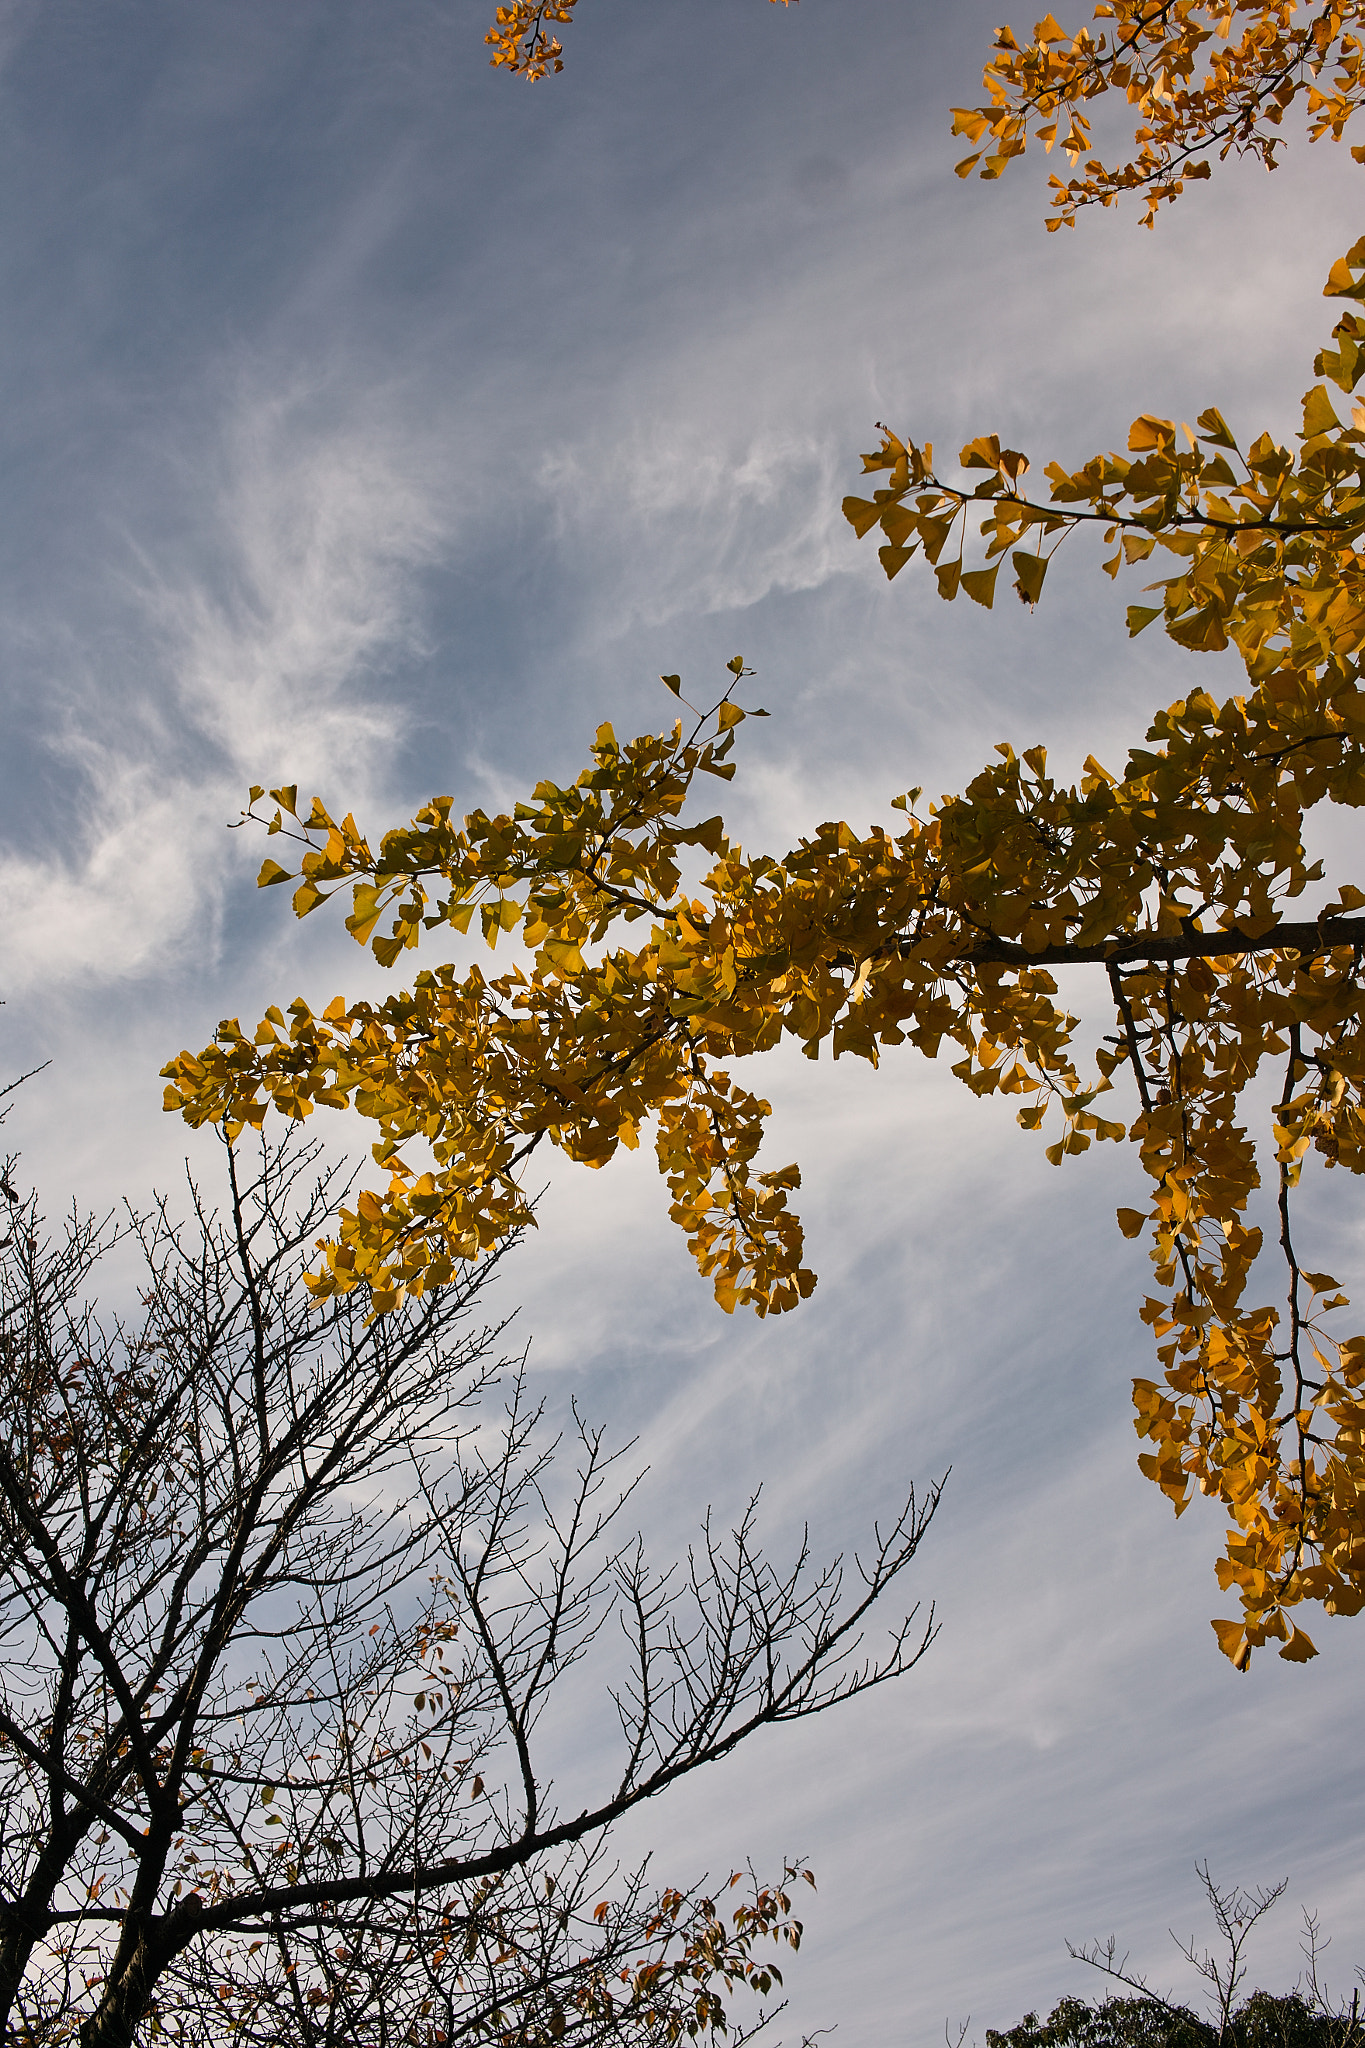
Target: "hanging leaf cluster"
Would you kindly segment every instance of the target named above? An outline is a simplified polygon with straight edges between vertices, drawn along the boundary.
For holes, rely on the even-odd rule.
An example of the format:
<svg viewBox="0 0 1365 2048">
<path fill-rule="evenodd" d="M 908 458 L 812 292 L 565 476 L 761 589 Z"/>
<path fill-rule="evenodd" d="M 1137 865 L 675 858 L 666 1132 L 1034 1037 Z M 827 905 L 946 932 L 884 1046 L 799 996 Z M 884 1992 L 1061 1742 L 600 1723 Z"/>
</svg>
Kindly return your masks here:
<svg viewBox="0 0 1365 2048">
<path fill-rule="evenodd" d="M 1035 25 L 1032 40 L 1022 44 L 1008 26 L 1000 28 L 983 76 L 986 104 L 953 109 L 953 131 L 979 146 L 957 166 L 958 175 L 996 179 L 1032 140 L 1063 151 L 1081 175 L 1051 178 L 1051 229 L 1073 225 L 1081 207 L 1113 204 L 1127 192 L 1141 196 L 1144 225 L 1153 226 L 1158 207 L 1179 197 L 1187 181 L 1211 176 L 1207 153 L 1249 155 L 1271 170 L 1277 165 L 1284 116 L 1302 96 L 1311 140 L 1328 135 L 1339 142 L 1365 94 L 1364 10 L 1357 0 L 1306 8 L 1296 0 L 1100 0 L 1092 17 L 1105 27 L 1068 34 L 1050 13 Z M 1095 157 L 1087 108 L 1110 91 L 1122 93 L 1138 115 L 1133 157 L 1111 168 Z M 1365 149 L 1356 147 L 1352 157 L 1365 162 Z"/>
<path fill-rule="evenodd" d="M 521 75 L 531 82 L 563 69 L 563 50 L 553 27 L 571 22 L 577 0 L 511 0 L 511 4 L 497 6 L 495 18 L 483 41 L 495 51 L 489 62 L 495 68 L 505 68 L 513 75 Z"/>
</svg>

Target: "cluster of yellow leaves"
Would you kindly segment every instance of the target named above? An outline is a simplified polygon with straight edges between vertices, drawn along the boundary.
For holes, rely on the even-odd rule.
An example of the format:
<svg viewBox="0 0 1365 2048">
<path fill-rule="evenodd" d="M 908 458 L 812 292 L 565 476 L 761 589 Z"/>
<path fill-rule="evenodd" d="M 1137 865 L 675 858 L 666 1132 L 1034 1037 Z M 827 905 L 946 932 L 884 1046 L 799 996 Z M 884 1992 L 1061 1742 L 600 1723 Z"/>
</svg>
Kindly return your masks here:
<svg viewBox="0 0 1365 2048">
<path fill-rule="evenodd" d="M 495 20 L 483 40 L 496 51 L 489 61 L 494 68 L 506 67 L 513 76 L 519 74 L 534 82 L 552 71 L 563 71 L 562 44 L 547 24 L 561 25 L 570 22 L 577 0 L 511 0 L 511 5 L 497 6 Z"/>
<path fill-rule="evenodd" d="M 650 734 L 622 747 L 608 725 L 598 730 L 591 766 L 568 788 L 544 781 L 510 819 L 476 813 L 455 827 L 448 798 L 429 804 L 406 830 L 387 834 L 376 857 L 349 817 L 337 824 L 317 801 L 300 831 L 309 840 L 294 908 L 305 916 L 337 881 L 355 880 L 350 930 L 387 966 L 434 925 L 466 932 L 476 909 L 488 944 L 519 928 L 533 961 L 493 980 L 443 964 L 379 1006 L 335 1001 L 318 1017 L 302 1002 L 270 1011 L 250 1039 L 230 1020 L 203 1055 L 173 1062 L 166 1102 L 196 1122 L 225 1121 L 231 1133 L 262 1121 L 269 1103 L 294 1118 L 350 1101 L 381 1130 L 375 1153 L 390 1175 L 385 1195 L 362 1194 L 314 1285 L 323 1294 L 367 1283 L 381 1312 L 407 1292 L 448 1281 L 456 1267 L 531 1221 L 519 1169 L 546 1135 L 578 1161 L 601 1167 L 653 1117 L 658 1157 L 693 1252 L 726 1309 L 748 1302 L 762 1313 L 790 1306 L 815 1283 L 800 1265 L 801 1233 L 785 1202 L 796 1172 L 752 1173 L 767 1107 L 714 1066 L 715 1034 L 696 1021 L 740 975 L 733 953 L 712 966 L 676 895 L 682 849 L 701 846 L 727 868 L 731 853 L 719 818 L 685 826 L 677 820 L 697 774 L 731 778 L 734 729 L 745 714 L 727 697 L 716 712 L 717 735 Z M 585 959 L 615 924 L 657 917 L 646 947 Z M 273 832 L 296 820 L 296 792 L 277 790 Z M 424 1143 L 434 1164 L 424 1172 L 409 1167 L 401 1147 Z M 286 879 L 285 870 L 268 861 L 262 884 Z M 396 912 L 390 933 L 374 933 L 388 908 Z"/>
<path fill-rule="evenodd" d="M 1252 155 L 1272 170 L 1283 139 L 1277 132 L 1288 108 L 1303 93 L 1312 140 L 1328 133 L 1338 141 L 1365 94 L 1365 46 L 1357 32 L 1365 15 L 1359 0 L 1306 8 L 1297 0 L 1100 0 L 1093 18 L 1113 25 L 1095 35 L 1086 27 L 1069 36 L 1050 13 L 1035 25 L 1032 41 L 1022 46 L 1008 25 L 997 31 L 994 52 L 984 71 L 985 106 L 953 109 L 953 132 L 983 146 L 956 167 L 963 178 L 981 163 L 980 177 L 993 179 L 1034 140 L 1064 149 L 1074 167 L 1084 159 L 1082 176 L 1051 179 L 1053 215 L 1046 226 L 1071 225 L 1083 205 L 1112 205 L 1124 192 L 1139 192 L 1147 205 L 1143 224 L 1153 226 L 1157 207 L 1178 197 L 1187 181 L 1211 175 L 1203 150 Z M 1082 108 L 1112 90 L 1122 92 L 1139 116 L 1133 159 L 1111 169 L 1093 157 L 1089 121 Z"/>
<path fill-rule="evenodd" d="M 1036 604 L 1054 551 L 1077 528 L 1099 524 L 1120 549 L 1103 565 L 1110 576 L 1161 551 L 1182 562 L 1181 572 L 1147 587 L 1161 592 L 1160 604 L 1128 607 L 1130 636 L 1161 616 L 1170 639 L 1192 651 L 1218 651 L 1234 643 L 1256 684 L 1287 666 L 1297 676 L 1324 672 L 1335 656 L 1353 657 L 1365 622 L 1365 572 L 1356 545 L 1365 529 L 1365 406 L 1354 405 L 1347 423 L 1339 421 L 1325 383 L 1305 393 L 1298 458 L 1262 433 L 1243 456 L 1220 413 L 1212 407 L 1198 417 L 1198 433 L 1145 413 L 1132 423 L 1127 456 L 1110 451 L 1071 473 L 1054 461 L 1045 472 L 1052 490 L 1046 503 L 1029 499 L 1020 487 L 1030 463 L 993 436 L 980 436 L 960 451 L 962 469 L 987 472 L 976 488 L 947 485 L 934 474 L 932 448 L 885 433 L 881 448 L 863 457 L 865 472 L 890 472 L 890 481 L 869 499 L 846 497 L 843 510 L 860 537 L 880 529 L 882 566 L 892 578 L 920 551 L 934 568 L 940 594 L 951 601 L 960 590 L 990 609 L 1003 556 L 1010 551 L 1018 596 Z M 1348 312 L 1315 362 L 1315 372 L 1351 394 L 1365 368 L 1365 319 Z M 1333 266 L 1323 295 L 1365 303 L 1364 238 Z M 980 568 L 965 569 L 965 544 L 973 506 L 985 512 L 979 530 L 987 543 Z"/>
<path fill-rule="evenodd" d="M 1317 803 L 1365 804 L 1365 698 L 1360 687 L 1361 429 L 1339 426 L 1322 387 L 1308 397 L 1298 460 L 1261 438 L 1242 461 L 1216 413 L 1183 454 L 1167 422 L 1139 421 L 1137 463 L 1113 455 L 1054 479 L 1054 502 L 1035 507 L 1016 493 L 1024 459 L 981 440 L 963 453 L 989 471 L 972 499 L 934 479 L 927 452 L 891 439 L 867 465 L 891 470 L 889 489 L 849 507 L 856 525 L 886 533 L 889 574 L 922 545 L 947 596 L 996 571 L 942 566 L 949 530 L 980 497 L 997 557 L 1025 529 L 1100 521 L 1181 561 L 1162 591 L 1167 632 L 1186 648 L 1237 645 L 1253 687 L 1221 704 L 1200 690 L 1160 714 L 1118 778 L 1090 759 L 1077 787 L 1053 780 L 1043 750 L 1004 747 L 963 793 L 916 815 L 917 790 L 898 800 L 904 831 L 825 823 L 780 861 L 731 844 L 722 819 L 683 816 L 699 776 L 731 778 L 742 661 L 713 711 L 622 746 L 606 725 L 574 783 L 541 782 L 511 816 L 453 818 L 442 798 L 372 849 L 353 821 L 276 789 L 268 830 L 303 842 L 294 906 L 300 917 L 349 884 L 349 930 L 389 967 L 432 930 L 520 935 L 527 955 L 499 978 L 440 964 L 385 1001 L 270 1010 L 253 1035 L 229 1019 L 208 1048 L 170 1063 L 166 1107 L 230 1129 L 347 1102 L 374 1121 L 387 1188 L 360 1196 L 311 1283 L 320 1296 L 366 1283 L 381 1313 L 532 1220 L 521 1171 L 543 1138 L 598 1167 L 651 1122 L 675 1217 L 723 1306 L 784 1311 L 814 1287 L 787 1199 L 799 1173 L 753 1170 L 769 1106 L 735 1084 L 727 1063 L 793 1038 L 871 1060 L 908 1040 L 931 1058 L 951 1045 L 955 1072 L 973 1094 L 1015 1096 L 1025 1129 L 1055 1121 L 1050 1160 L 1130 1137 L 1149 1180 L 1148 1208 L 1120 1212 L 1127 1235 L 1149 1231 L 1160 1294 L 1147 1304 L 1163 1378 L 1136 1387 L 1145 1469 L 1181 1510 L 1195 1485 L 1223 1502 L 1230 1524 L 1220 1579 L 1241 1596 L 1242 1620 L 1217 1626 L 1235 1662 L 1272 1637 L 1296 1660 L 1314 1652 L 1286 1611 L 1306 1599 L 1343 1613 L 1365 1606 L 1365 1340 L 1333 1341 L 1323 1319 L 1345 1303 L 1330 1275 L 1299 1270 L 1289 1200 L 1310 1146 L 1330 1164 L 1365 1171 L 1365 1054 L 1360 999 L 1365 893 L 1345 883 L 1314 917 L 1286 919 L 1284 906 L 1323 878 L 1304 850 L 1304 813 Z M 1262 1236 L 1245 1215 L 1260 1173 L 1239 1109 L 1244 1091 L 1269 1061 L 1281 1062 L 1274 1136 L 1288 1313 L 1244 1299 Z M 1105 972 L 1117 1027 L 1085 1080 L 1052 969 L 1088 965 Z M 1365 326 L 1347 313 L 1318 371 L 1347 392 L 1365 365 Z M 1328 291 L 1365 300 L 1365 242 L 1334 270 Z M 1131 1124 L 1095 1107 L 1120 1079 L 1135 1093 Z M 682 887 L 681 859 L 695 848 L 712 863 L 695 888 Z M 1022 588 L 1036 600 L 1037 576 L 1014 554 Z M 292 878 L 267 860 L 262 886 Z"/>
<path fill-rule="evenodd" d="M 496 51 L 489 61 L 494 68 L 507 68 L 510 73 L 534 81 L 564 69 L 562 45 L 548 24 L 561 25 L 571 21 L 577 0 L 511 0 L 511 4 L 497 6 L 495 20 L 483 40 Z M 793 0 L 780 0 L 785 7 Z"/>
</svg>

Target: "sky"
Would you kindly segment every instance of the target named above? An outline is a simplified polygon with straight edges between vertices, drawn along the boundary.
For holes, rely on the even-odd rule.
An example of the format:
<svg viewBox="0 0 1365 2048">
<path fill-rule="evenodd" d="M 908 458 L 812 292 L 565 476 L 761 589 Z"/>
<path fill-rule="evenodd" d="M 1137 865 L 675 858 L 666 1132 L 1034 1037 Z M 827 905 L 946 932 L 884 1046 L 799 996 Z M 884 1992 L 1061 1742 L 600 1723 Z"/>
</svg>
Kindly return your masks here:
<svg viewBox="0 0 1365 2048">
<path fill-rule="evenodd" d="M 1275 178 L 1234 164 L 1145 233 L 1132 208 L 1047 236 L 1042 160 L 993 185 L 955 180 L 947 108 L 973 99 L 999 7 L 976 0 L 582 0 L 561 76 L 530 87 L 487 67 L 484 0 L 11 0 L 0 8 L 0 434 L 6 489 L 0 505 L 0 1068 L 48 1067 L 19 1093 L 5 1133 L 53 1214 L 215 1172 L 212 1142 L 160 1114 L 159 1066 L 228 1015 L 375 987 L 378 972 L 325 915 L 296 926 L 283 891 L 256 894 L 260 841 L 228 830 L 250 783 L 294 782 L 380 830 L 435 793 L 487 809 L 579 769 L 599 720 L 641 733 L 667 721 L 661 671 L 703 694 L 738 651 L 773 717 L 743 730 L 729 816 L 743 841 L 779 852 L 825 817 L 889 823 L 892 794 L 960 788 L 999 738 L 1117 766 L 1154 709 L 1192 688 L 1191 655 L 1123 632 L 1135 585 L 1112 587 L 1082 543 L 1059 557 L 1040 608 L 944 606 L 913 566 L 892 586 L 839 515 L 879 420 L 950 450 L 981 431 L 1073 468 L 1147 411 L 1289 433 L 1333 314 L 1319 295 L 1329 265 L 1358 235 L 1361 172 L 1343 152 L 1296 142 Z M 764 1739 L 636 1817 L 621 1840 L 669 1881 L 800 1855 L 818 1872 L 783 2038 L 833 2026 L 839 2048 L 969 2038 L 1096 1985 L 1063 1945 L 1113 1934 L 1162 1988 L 1194 1994 L 1167 1930 L 1204 1939 L 1196 1861 L 1224 1882 L 1290 1881 L 1251 1964 L 1271 1989 L 1295 1977 L 1299 1905 L 1319 1910 L 1342 1988 L 1365 1953 L 1359 1717 L 1365 1621 L 1317 1625 L 1318 1661 L 1233 1672 L 1215 1648 L 1217 1517 L 1197 1505 L 1180 1523 L 1137 1471 L 1128 1382 L 1148 1369 L 1144 1256 L 1113 1225 L 1135 1171 L 1116 1146 L 1054 1171 L 1000 1105 L 978 1103 L 908 1049 L 876 1072 L 776 1055 L 753 1078 L 773 1104 L 775 1161 L 798 1158 L 815 1296 L 767 1325 L 721 1315 L 692 1269 L 646 1147 L 600 1175 L 554 1166 L 533 1236 L 497 1282 L 554 1413 L 575 1397 L 650 1466 L 637 1506 L 654 1557 L 680 1555 L 707 1506 L 732 1519 L 759 1484 L 772 1552 L 853 1550 L 908 1487 L 952 1474 L 913 1578 L 941 1633 L 912 1676 L 838 1714 Z M 1337 1273 L 1361 1283 L 1361 1224 L 1309 1189 Z M 591 1711 L 559 1735 L 562 1784 L 591 1781 L 603 1727 Z"/>
</svg>

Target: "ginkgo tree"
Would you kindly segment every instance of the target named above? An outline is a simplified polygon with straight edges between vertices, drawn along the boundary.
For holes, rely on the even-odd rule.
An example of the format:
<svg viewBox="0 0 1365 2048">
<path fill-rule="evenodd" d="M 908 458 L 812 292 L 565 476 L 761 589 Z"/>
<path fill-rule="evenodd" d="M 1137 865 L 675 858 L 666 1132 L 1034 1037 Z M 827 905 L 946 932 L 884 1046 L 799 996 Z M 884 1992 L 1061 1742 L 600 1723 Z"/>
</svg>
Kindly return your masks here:
<svg viewBox="0 0 1365 2048">
<path fill-rule="evenodd" d="M 532 1219 L 524 1171 L 544 1142 L 595 1168 L 651 1129 L 672 1212 L 724 1309 L 791 1310 L 814 1286 L 790 1200 L 799 1170 L 757 1166 L 769 1108 L 731 1069 L 789 1038 L 873 1061 L 903 1043 L 940 1055 L 975 1096 L 1010 1096 L 1057 1164 L 1105 1139 L 1135 1146 L 1142 1191 L 1118 1222 L 1151 1249 L 1157 1376 L 1134 1383 L 1142 1468 L 1181 1513 L 1198 1488 L 1228 1516 L 1219 1579 L 1241 1610 L 1213 1627 L 1237 1668 L 1271 1639 L 1292 1662 L 1316 1653 L 1292 1612 L 1308 1601 L 1345 1615 L 1365 1605 L 1365 1338 L 1341 1328 L 1342 1288 L 1303 1247 L 1297 1193 L 1305 1163 L 1365 1171 L 1364 890 L 1311 858 L 1305 821 L 1315 806 L 1364 803 L 1365 409 L 1352 402 L 1364 363 L 1365 239 L 1333 266 L 1326 290 L 1347 307 L 1315 364 L 1296 450 L 1263 433 L 1243 447 L 1216 406 L 1189 428 L 1143 413 L 1122 452 L 1045 470 L 1047 493 L 1030 494 L 1026 457 L 983 434 L 962 450 L 963 485 L 937 475 L 931 446 L 888 433 L 864 462 L 873 493 L 844 503 L 857 534 L 877 533 L 888 576 L 922 557 L 944 596 L 990 605 L 1007 555 L 1019 596 L 1036 605 L 1055 548 L 1095 525 L 1114 549 L 1105 570 L 1165 560 L 1168 573 L 1128 612 L 1131 633 L 1157 623 L 1184 653 L 1235 649 L 1247 689 L 1220 702 L 1196 681 L 1114 772 L 1091 757 L 1075 785 L 1051 775 L 1043 748 L 1002 746 L 961 794 L 922 806 L 919 789 L 891 797 L 903 828 L 822 823 L 781 858 L 743 850 L 697 795 L 734 775 L 742 660 L 717 704 L 625 744 L 605 725 L 575 780 L 538 782 L 510 815 L 456 817 L 440 797 L 374 847 L 354 821 L 285 788 L 253 790 L 249 815 L 298 852 L 292 869 L 268 859 L 260 883 L 293 881 L 299 917 L 349 887 L 351 934 L 392 969 L 433 930 L 520 937 L 522 952 L 502 974 L 442 962 L 381 1001 L 272 1007 L 253 1033 L 227 1019 L 210 1045 L 167 1066 L 167 1107 L 233 1132 L 348 1104 L 373 1122 L 382 1181 L 345 1212 L 310 1281 L 320 1302 L 365 1286 L 377 1314 L 439 1285 Z M 1340 133 L 1355 104 L 1354 11 L 1196 5 L 1099 7 L 1110 37 L 1064 39 L 1049 16 L 1025 50 L 1002 30 L 988 73 L 998 172 L 1064 106 L 1075 118 L 1063 145 L 1085 155 L 1079 103 L 1121 88 L 1149 122 L 1133 165 L 1068 190 L 1067 209 L 1140 186 L 1152 204 L 1178 194 L 1180 154 L 1199 137 L 1251 148 L 1303 88 L 1316 132 Z M 1069 1003 L 1098 982 L 1113 1025 L 1089 1060 Z M 1263 1298 L 1261 1188 L 1272 1200 L 1279 1301 Z M 1269 1075 L 1274 1108 L 1258 1145 L 1246 1094 Z M 1209 37 L 1219 38 L 1197 91 L 1190 67 Z"/>
</svg>

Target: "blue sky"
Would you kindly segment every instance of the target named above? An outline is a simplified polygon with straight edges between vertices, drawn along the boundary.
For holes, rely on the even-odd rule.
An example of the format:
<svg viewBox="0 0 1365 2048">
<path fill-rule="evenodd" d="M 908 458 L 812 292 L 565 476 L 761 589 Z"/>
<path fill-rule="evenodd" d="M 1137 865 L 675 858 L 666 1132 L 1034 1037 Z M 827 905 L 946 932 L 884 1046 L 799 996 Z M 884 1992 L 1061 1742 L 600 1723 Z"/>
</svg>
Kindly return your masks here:
<svg viewBox="0 0 1365 2048">
<path fill-rule="evenodd" d="M 1191 687 L 1190 656 L 1123 635 L 1124 604 L 1081 545 L 1059 560 L 1038 613 L 944 606 L 912 569 L 890 588 L 838 514 L 880 417 L 945 449 L 992 428 L 1042 461 L 1119 444 L 1139 409 L 1289 431 L 1332 314 L 1318 295 L 1329 264 L 1359 233 L 1358 171 L 1343 153 L 1297 145 L 1275 179 L 1234 167 L 1147 235 L 1131 213 L 1045 236 L 1041 163 L 992 186 L 955 181 L 946 107 L 973 97 L 998 6 L 887 0 L 582 0 L 564 76 L 529 88 L 486 67 L 481 0 L 19 0 L 0 11 L 1 373 L 0 633 L 5 725 L 0 841 L 5 1071 L 51 1059 L 7 1127 L 52 1211 L 172 1180 L 188 1138 L 159 1108 L 158 1066 L 228 1013 L 364 987 L 374 971 L 325 917 L 296 928 L 282 894 L 256 896 L 257 842 L 225 831 L 250 782 L 296 781 L 381 827 L 437 791 L 486 806 L 577 769 L 600 718 L 643 731 L 665 718 L 661 670 L 702 688 L 741 650 L 774 717 L 745 731 L 731 811 L 746 840 L 779 849 L 825 816 L 888 820 L 892 793 L 957 788 L 999 737 L 1116 763 L 1153 708 Z M 763 1326 L 721 1318 L 690 1268 L 648 1157 L 552 1175 L 537 1236 L 505 1273 L 547 1392 L 642 1436 L 646 1530 L 657 1556 L 682 1547 L 708 1501 L 733 1514 L 761 1479 L 773 1544 L 851 1545 L 908 1481 L 954 1472 L 916 1581 L 943 1634 L 905 1685 L 761 1747 L 644 1815 L 631 1836 L 670 1878 L 800 1851 L 820 1873 L 787 2036 L 837 2021 L 841 2048 L 939 2040 L 945 2016 L 996 2026 L 1085 1983 L 1062 1942 L 1115 1932 L 1165 1984 L 1183 1984 L 1165 1930 L 1197 1927 L 1196 1857 L 1230 1881 L 1290 1877 L 1290 1899 L 1321 1908 L 1343 1983 L 1364 1951 L 1358 1716 L 1365 1624 L 1327 1624 L 1311 1667 L 1260 1658 L 1239 1678 L 1215 1651 L 1214 1517 L 1173 1519 L 1136 1469 L 1127 1382 L 1149 1362 L 1136 1312 L 1146 1268 L 1111 1220 L 1134 1181 L 1117 1151 L 1053 1171 L 1009 1119 L 908 1054 L 876 1075 L 778 1057 L 762 1069 L 782 1159 L 799 1157 L 818 1293 L 797 1315 Z M 1276 1986 L 1298 1967 L 1289 1902 L 1253 1960 Z M 1356 1215 L 1325 1219 L 1344 1277 L 1362 1278 Z M 563 1779 L 592 1768 L 592 1722 L 563 1732 Z"/>
</svg>

